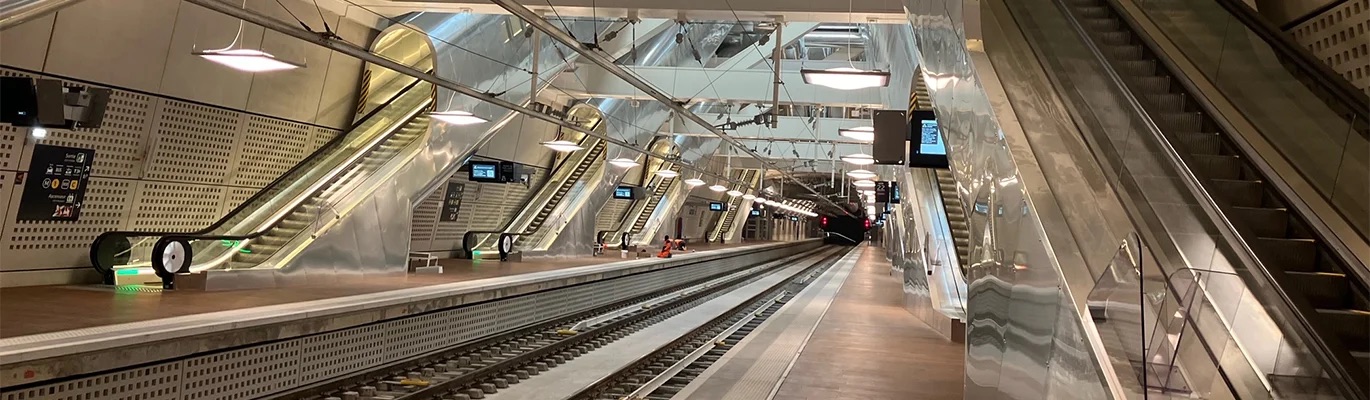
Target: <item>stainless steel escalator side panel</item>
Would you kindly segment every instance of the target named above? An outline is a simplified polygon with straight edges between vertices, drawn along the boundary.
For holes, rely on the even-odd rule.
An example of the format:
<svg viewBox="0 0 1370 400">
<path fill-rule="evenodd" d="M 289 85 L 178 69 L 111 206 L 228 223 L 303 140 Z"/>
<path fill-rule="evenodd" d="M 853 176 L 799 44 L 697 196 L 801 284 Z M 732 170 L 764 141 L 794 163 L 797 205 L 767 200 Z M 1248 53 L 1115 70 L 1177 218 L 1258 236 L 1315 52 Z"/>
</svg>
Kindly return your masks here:
<svg viewBox="0 0 1370 400">
<path fill-rule="evenodd" d="M 899 182 L 903 196 L 901 203 L 896 208 L 899 216 L 912 226 L 906 236 L 918 255 L 918 259 L 905 261 L 917 263 L 925 272 L 926 296 L 931 308 L 949 318 L 966 321 L 967 280 L 962 274 L 963 266 L 959 263 L 949 219 L 944 210 L 934 171 L 920 168 L 900 168 L 904 171 L 890 171 Z"/>
<path fill-rule="evenodd" d="M 968 262 L 966 397 L 978 399 L 1019 398 L 1092 399 L 1125 397 L 1122 385 L 1103 351 L 1104 346 L 1089 316 L 1085 298 L 1094 285 L 1093 276 L 1067 223 L 1060 201 L 1052 191 L 1035 155 L 1067 151 L 1063 149 L 1036 149 L 1028 142 L 995 71 L 984 52 L 985 36 L 982 26 L 999 22 L 987 21 L 978 0 L 905 0 L 925 78 L 950 154 L 953 174 L 964 189 L 962 201 L 970 209 L 971 253 Z"/>
<path fill-rule="evenodd" d="M 443 181 L 500 128 L 512 119 L 513 113 L 439 88 L 436 103 L 441 111 L 449 107 L 472 112 L 490 119 L 491 123 L 457 126 L 431 120 L 427 140 L 409 160 L 392 159 L 388 162 L 401 162 L 386 179 L 352 194 L 350 212 L 318 226 L 324 230 L 313 233 L 311 240 L 280 268 L 265 274 L 238 274 L 268 286 L 326 282 L 351 277 L 406 274 L 411 205 L 438 181 Z M 491 29 L 505 25 L 512 17 L 503 15 L 441 14 L 421 13 L 408 19 L 409 26 L 420 28 L 446 41 L 523 69 L 531 69 L 532 41 L 519 35 L 508 37 L 503 29 Z M 472 86 L 507 92 L 501 97 L 527 103 L 531 97 L 530 86 L 522 83 L 528 73 L 496 62 L 471 56 L 451 45 L 437 43 L 434 74 Z M 564 67 L 564 59 L 558 56 L 552 41 L 543 41 L 539 47 L 541 79 L 548 79 Z M 222 274 L 222 280 L 236 279 L 230 274 Z M 398 24 L 389 29 L 406 29 Z"/>
<path fill-rule="evenodd" d="M 663 197 L 647 219 L 641 231 L 633 234 L 634 244 L 648 246 L 657 244 L 657 238 L 661 237 L 669 226 L 673 224 L 686 202 L 692 190 L 707 190 L 702 187 L 692 188 L 682 182 L 691 175 L 682 174 Z M 676 135 L 672 139 L 676 144 L 677 148 L 681 149 L 680 160 L 699 166 L 702 160 L 715 154 L 723 143 L 720 139 L 711 137 Z"/>
</svg>

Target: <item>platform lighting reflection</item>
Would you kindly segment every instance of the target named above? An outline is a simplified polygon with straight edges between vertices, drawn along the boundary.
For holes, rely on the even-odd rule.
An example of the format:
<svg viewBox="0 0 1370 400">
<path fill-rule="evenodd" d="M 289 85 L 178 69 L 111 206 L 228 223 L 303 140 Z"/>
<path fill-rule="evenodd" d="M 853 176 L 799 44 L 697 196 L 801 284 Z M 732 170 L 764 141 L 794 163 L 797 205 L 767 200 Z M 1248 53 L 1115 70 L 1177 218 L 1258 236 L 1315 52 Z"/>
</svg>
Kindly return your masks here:
<svg viewBox="0 0 1370 400">
<path fill-rule="evenodd" d="M 489 121 L 466 111 L 454 110 L 447 111 L 437 111 L 428 113 L 430 117 L 449 124 L 456 125 L 469 125 L 487 122 Z"/>
<path fill-rule="evenodd" d="M 571 152 L 585 149 L 584 148 L 573 142 L 566 140 L 551 140 L 553 141 L 542 142 L 541 145 L 557 152 Z"/>
<path fill-rule="evenodd" d="M 869 142 L 874 140 L 874 128 L 870 126 L 862 126 L 864 127 L 847 128 L 839 129 L 838 131 L 839 135 L 860 141 L 865 141 Z"/>
<path fill-rule="evenodd" d="M 620 157 L 607 161 L 611 165 L 622 168 L 631 168 L 640 165 L 639 163 L 632 159 Z"/>
<path fill-rule="evenodd" d="M 685 179 L 684 183 L 691 187 L 695 187 L 703 185 L 706 183 L 704 180 L 697 178 L 691 178 L 686 180 Z"/>
<path fill-rule="evenodd" d="M 801 75 L 805 84 L 815 84 L 841 90 L 851 90 L 876 87 L 884 87 L 888 85 L 890 80 L 890 73 L 886 71 L 870 71 L 847 67 L 840 67 L 822 70 L 812 69 L 801 69 Z"/>
<path fill-rule="evenodd" d="M 728 190 L 726 186 L 718 185 L 716 184 L 709 187 L 709 189 L 715 192 L 723 192 Z"/>
<path fill-rule="evenodd" d="M 840 157 L 845 162 L 850 163 L 856 165 L 870 165 L 875 163 L 874 157 L 868 154 L 860 153 L 855 154 L 847 155 Z"/>
<path fill-rule="evenodd" d="M 847 176 L 856 179 L 868 180 L 877 177 L 877 174 L 871 171 L 862 169 L 858 169 L 847 172 Z"/>
<path fill-rule="evenodd" d="M 306 65 L 279 59 L 268 53 L 259 50 L 249 49 L 221 49 L 215 50 L 192 51 L 192 54 L 222 65 L 245 72 L 266 72 L 301 68 Z"/>
<path fill-rule="evenodd" d="M 656 175 L 665 178 L 674 178 L 680 175 L 679 173 L 673 170 L 665 169 L 660 169 L 655 172 Z"/>
</svg>

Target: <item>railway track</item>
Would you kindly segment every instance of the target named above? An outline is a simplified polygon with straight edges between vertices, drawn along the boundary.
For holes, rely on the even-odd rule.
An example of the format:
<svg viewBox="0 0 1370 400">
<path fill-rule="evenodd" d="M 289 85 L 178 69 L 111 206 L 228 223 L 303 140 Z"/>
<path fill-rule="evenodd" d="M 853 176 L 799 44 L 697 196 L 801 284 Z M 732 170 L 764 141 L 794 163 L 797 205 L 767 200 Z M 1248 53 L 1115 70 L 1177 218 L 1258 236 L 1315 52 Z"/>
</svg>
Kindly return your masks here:
<svg viewBox="0 0 1370 400">
<path fill-rule="evenodd" d="M 548 370 L 739 287 L 798 263 L 813 263 L 798 277 L 810 276 L 816 268 L 828 266 L 841 252 L 828 247 L 815 250 L 715 277 L 684 283 L 660 291 L 493 336 L 489 338 L 392 363 L 363 372 L 273 395 L 268 398 L 323 400 L 457 400 L 482 399 L 510 386 L 532 379 Z M 792 280 L 787 279 L 762 293 L 773 297 Z M 746 301 L 744 307 L 756 302 Z"/>
</svg>

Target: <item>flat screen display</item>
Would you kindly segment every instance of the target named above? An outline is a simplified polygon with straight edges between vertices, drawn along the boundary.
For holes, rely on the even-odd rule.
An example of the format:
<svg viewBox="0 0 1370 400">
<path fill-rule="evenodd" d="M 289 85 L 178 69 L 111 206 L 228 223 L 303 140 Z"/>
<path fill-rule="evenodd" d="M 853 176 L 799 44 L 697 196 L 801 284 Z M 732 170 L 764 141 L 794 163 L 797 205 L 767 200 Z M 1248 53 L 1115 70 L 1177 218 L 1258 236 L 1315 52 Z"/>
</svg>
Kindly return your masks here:
<svg viewBox="0 0 1370 400">
<path fill-rule="evenodd" d="M 925 168 L 949 168 L 946 144 L 940 133 L 940 128 L 935 113 L 928 110 L 919 110 L 914 112 L 910 121 L 910 127 L 914 140 L 910 147 L 909 166 Z"/>
<path fill-rule="evenodd" d="M 469 180 L 481 182 L 499 182 L 499 163 L 495 162 L 487 162 L 473 161 L 469 163 L 470 167 L 470 173 Z"/>
<path fill-rule="evenodd" d="M 755 217 L 763 215 L 761 210 L 752 210 L 750 213 L 750 215 Z"/>
<path fill-rule="evenodd" d="M 726 208 L 723 202 L 710 202 L 709 205 L 709 210 L 712 211 L 724 211 Z"/>
<path fill-rule="evenodd" d="M 619 186 L 614 190 L 613 198 L 618 199 L 633 199 L 633 187 L 629 186 Z"/>
</svg>

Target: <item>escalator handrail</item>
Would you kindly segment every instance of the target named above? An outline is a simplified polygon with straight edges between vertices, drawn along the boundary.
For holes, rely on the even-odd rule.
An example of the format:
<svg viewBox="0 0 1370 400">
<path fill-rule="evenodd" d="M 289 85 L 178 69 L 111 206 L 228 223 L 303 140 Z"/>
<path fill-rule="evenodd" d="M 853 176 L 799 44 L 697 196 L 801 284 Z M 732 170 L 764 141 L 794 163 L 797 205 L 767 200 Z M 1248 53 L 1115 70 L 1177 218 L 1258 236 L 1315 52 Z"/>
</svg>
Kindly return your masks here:
<svg viewBox="0 0 1370 400">
<path fill-rule="evenodd" d="M 667 189 L 676 182 L 674 180 L 669 184 L 665 184 L 665 178 L 654 174 L 648 178 L 645 178 L 646 183 L 650 184 L 653 180 L 658 183 L 654 188 L 654 193 L 648 198 L 639 200 L 644 201 L 643 206 L 643 210 L 635 215 L 631 211 L 636 204 L 628 209 L 620 219 L 615 229 L 602 232 L 619 232 L 624 230 L 625 226 L 629 228 L 633 226 L 626 226 L 631 219 L 635 225 L 638 219 L 640 219 L 642 214 L 646 212 L 646 207 L 654 197 L 657 197 L 655 192 L 662 189 L 664 183 Z M 674 170 L 677 164 L 669 162 L 669 166 L 665 168 Z"/>
<path fill-rule="evenodd" d="M 215 222 L 207 227 L 199 230 L 188 232 L 166 231 L 108 231 L 98 235 L 91 245 L 91 260 L 94 268 L 101 273 L 108 273 L 97 261 L 95 253 L 102 241 L 114 236 L 164 236 L 175 235 L 179 237 L 203 237 L 207 239 L 225 235 L 209 235 L 209 233 L 223 226 L 237 214 L 242 212 L 254 202 L 267 195 L 274 187 L 279 185 L 289 177 L 307 166 L 310 161 L 344 142 L 350 135 L 343 133 L 334 137 L 289 169 L 278 176 L 253 195 L 225 214 Z M 352 124 L 347 132 L 351 132 L 367 122 L 376 115 L 401 96 L 423 81 L 415 80 L 397 92 L 393 96 Z"/>
<path fill-rule="evenodd" d="M 1165 137 L 1162 131 L 1107 58 L 1063 0 L 1054 0 L 1055 4 L 1060 8 L 1073 31 L 1082 38 L 1082 42 L 1100 63 L 1110 82 L 1119 88 L 1132 114 L 1136 116 L 1145 128 L 1145 132 L 1158 144 L 1159 152 L 1177 170 L 1175 174 L 1192 195 L 1220 233 L 1221 240 L 1229 244 L 1239 262 L 1247 267 L 1269 287 L 1280 287 L 1271 283 L 1279 281 L 1270 270 L 1262 263 L 1249 243 L 1239 234 L 1235 224 L 1221 209 L 1213 195 L 1201 185 L 1201 181 L 1189 164 L 1185 162 L 1179 152 Z M 1276 289 L 1275 293 L 1282 305 L 1297 312 L 1291 313 L 1295 323 L 1297 335 L 1312 347 L 1311 351 L 1323 366 L 1332 366 L 1326 370 L 1334 381 L 1348 385 L 1340 389 L 1345 393 L 1355 393 L 1359 391 L 1349 378 L 1350 374 L 1331 348 L 1341 346 L 1324 341 L 1317 333 L 1313 323 L 1301 311 L 1297 301 L 1284 290 Z"/>
<path fill-rule="evenodd" d="M 1295 64 L 1336 100 L 1342 102 L 1346 109 L 1337 111 L 1354 114 L 1363 125 L 1370 114 L 1370 98 L 1339 75 L 1329 66 L 1315 57 L 1310 51 L 1294 42 L 1290 37 L 1255 11 L 1241 0 L 1213 0 L 1223 7 L 1236 19 L 1258 36 L 1281 56 Z M 1353 131 L 1370 140 L 1370 130 L 1353 128 Z"/>
</svg>

